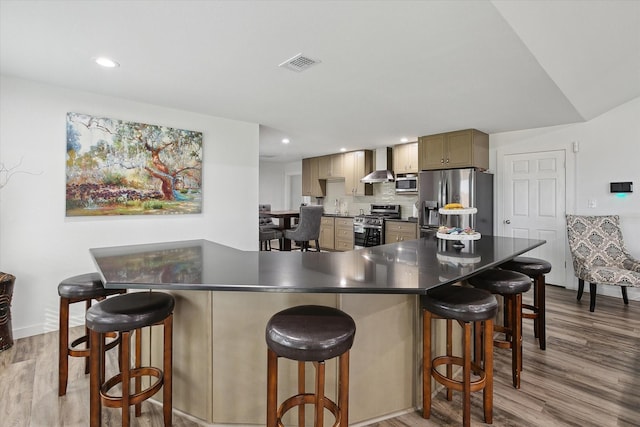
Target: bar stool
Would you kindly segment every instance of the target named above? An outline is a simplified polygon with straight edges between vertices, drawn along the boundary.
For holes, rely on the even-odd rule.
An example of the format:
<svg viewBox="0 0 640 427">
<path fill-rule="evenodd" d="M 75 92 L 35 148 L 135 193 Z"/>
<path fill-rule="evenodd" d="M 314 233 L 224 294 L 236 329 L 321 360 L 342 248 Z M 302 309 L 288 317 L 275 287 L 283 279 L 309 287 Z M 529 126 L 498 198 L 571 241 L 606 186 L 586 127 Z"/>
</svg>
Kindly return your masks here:
<svg viewBox="0 0 640 427">
<path fill-rule="evenodd" d="M 59 324 L 59 396 L 65 395 L 67 390 L 69 357 L 85 357 L 85 374 L 89 373 L 89 359 L 90 347 L 89 332 L 85 324 L 85 334 L 69 344 L 69 306 L 74 303 L 86 301 L 86 311 L 90 308 L 93 300 L 102 300 L 111 295 L 125 293 L 127 290 L 117 289 L 104 289 L 99 273 L 89 273 L 71 277 L 63 280 L 58 286 L 58 293 L 60 297 Z M 118 334 L 109 334 L 114 339 L 105 346 L 106 351 L 116 346 L 119 342 Z M 76 348 L 83 343 L 87 343 L 84 349 Z"/>
<path fill-rule="evenodd" d="M 470 427 L 471 392 L 483 390 L 483 401 L 484 419 L 486 423 L 492 424 L 493 394 L 493 343 L 491 338 L 493 333 L 493 318 L 496 314 L 498 305 L 495 297 L 488 292 L 479 289 L 457 286 L 445 286 L 432 289 L 426 296 L 421 296 L 421 303 L 423 318 L 423 363 L 422 367 L 423 385 L 423 418 L 430 419 L 431 407 L 431 376 L 447 388 L 447 399 L 452 401 L 452 390 L 463 392 L 463 426 Z M 431 319 L 446 319 L 447 328 L 446 341 L 446 355 L 431 359 Z M 452 323 L 454 319 L 464 328 L 463 356 L 457 357 L 452 355 Z M 482 346 L 484 350 L 482 358 L 471 361 L 472 325 L 483 331 L 484 342 Z M 463 366 L 462 380 L 454 380 L 452 371 L 453 365 Z M 441 374 L 436 368 L 441 365 L 446 365 L 446 375 Z M 480 378 L 471 382 L 472 372 Z M 479 347 L 480 343 L 476 341 L 475 346 Z"/>
<path fill-rule="evenodd" d="M 534 299 L 533 304 L 522 304 L 523 311 L 522 316 L 524 318 L 534 319 L 534 335 L 539 341 L 539 346 L 542 351 L 546 349 L 546 324 L 545 291 L 545 274 L 549 273 L 552 267 L 550 263 L 541 259 L 529 257 L 517 257 L 512 260 L 504 264 L 500 265 L 500 268 L 518 272 L 529 276 L 533 281 L 533 295 Z M 531 312 L 524 312 L 525 309 Z"/>
<path fill-rule="evenodd" d="M 311 305 L 288 308 L 275 314 L 268 322 L 265 335 L 268 348 L 267 427 L 283 426 L 281 419 L 288 410 L 298 406 L 298 418 L 300 426 L 304 426 L 305 415 L 304 404 L 314 404 L 314 426 L 322 427 L 325 407 L 336 417 L 334 427 L 348 427 L 349 355 L 349 351 L 352 346 L 356 330 L 355 323 L 349 315 L 335 308 Z M 277 391 L 278 357 L 298 361 L 298 394 L 289 397 L 277 408 Z M 324 395 L 325 372 L 325 361 L 339 356 L 338 400 L 337 404 Z M 313 362 L 316 370 L 315 393 L 305 393 L 305 362 Z"/>
<path fill-rule="evenodd" d="M 163 414 L 165 427 L 172 424 L 172 339 L 174 299 L 170 294 L 154 292 L 136 292 L 110 298 L 96 304 L 87 311 L 86 322 L 91 334 L 90 377 L 90 427 L 100 426 L 102 421 L 101 408 L 103 404 L 107 407 L 122 408 L 122 427 L 129 427 L 129 407 L 135 405 L 135 417 L 141 416 L 141 402 L 151 397 L 163 386 Z M 149 367 L 141 367 L 141 328 L 162 324 L 164 334 L 163 368 Z M 105 363 L 102 350 L 105 333 L 119 331 L 121 335 L 121 372 L 105 381 L 104 370 Z M 135 330 L 135 360 L 133 369 L 131 365 L 130 333 Z M 156 381 L 144 390 L 140 389 L 142 376 L 156 377 Z M 121 384 L 121 395 L 117 396 L 108 393 L 117 384 Z M 134 393 L 130 391 L 130 379 L 135 378 Z"/>
<path fill-rule="evenodd" d="M 530 289 L 531 281 L 528 276 L 514 271 L 497 269 L 490 269 L 468 279 L 468 283 L 477 288 L 483 289 L 495 294 L 501 295 L 504 299 L 506 317 L 504 326 L 496 326 L 495 330 L 505 334 L 505 340 L 494 340 L 494 346 L 501 348 L 510 348 L 512 352 L 512 381 L 515 388 L 520 389 L 520 373 L 522 369 L 522 294 Z"/>
</svg>

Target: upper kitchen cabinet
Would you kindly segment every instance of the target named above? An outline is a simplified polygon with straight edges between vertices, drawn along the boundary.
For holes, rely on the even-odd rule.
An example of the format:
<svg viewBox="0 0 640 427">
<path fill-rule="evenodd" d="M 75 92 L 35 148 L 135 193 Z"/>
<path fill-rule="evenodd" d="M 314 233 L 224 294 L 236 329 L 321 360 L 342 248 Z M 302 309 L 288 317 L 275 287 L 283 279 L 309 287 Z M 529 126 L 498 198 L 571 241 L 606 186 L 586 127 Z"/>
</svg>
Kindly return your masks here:
<svg viewBox="0 0 640 427">
<path fill-rule="evenodd" d="M 325 195 L 326 181 L 320 181 L 319 176 L 319 158 L 316 157 L 312 158 L 306 158 L 302 160 L 302 196 L 324 197 Z"/>
<path fill-rule="evenodd" d="M 489 165 L 489 135 L 474 129 L 464 130 L 420 137 L 418 150 L 420 170 L 447 169 L 451 168 L 474 167 L 484 170 L 488 169 Z"/>
<path fill-rule="evenodd" d="M 419 172 L 418 158 L 418 142 L 402 144 L 393 146 L 393 166 L 395 175 L 400 174 L 415 173 Z"/>
<path fill-rule="evenodd" d="M 318 158 L 319 179 L 344 178 L 343 158 L 343 154 L 339 153 L 341 154 L 336 154 L 324 156 Z"/>
<path fill-rule="evenodd" d="M 345 181 L 345 192 L 347 195 L 360 196 L 373 194 L 373 189 L 371 184 L 365 184 L 359 181 L 362 178 L 373 171 L 373 151 L 369 150 L 361 150 L 346 153 L 342 156 L 344 161 L 343 166 Z"/>
</svg>

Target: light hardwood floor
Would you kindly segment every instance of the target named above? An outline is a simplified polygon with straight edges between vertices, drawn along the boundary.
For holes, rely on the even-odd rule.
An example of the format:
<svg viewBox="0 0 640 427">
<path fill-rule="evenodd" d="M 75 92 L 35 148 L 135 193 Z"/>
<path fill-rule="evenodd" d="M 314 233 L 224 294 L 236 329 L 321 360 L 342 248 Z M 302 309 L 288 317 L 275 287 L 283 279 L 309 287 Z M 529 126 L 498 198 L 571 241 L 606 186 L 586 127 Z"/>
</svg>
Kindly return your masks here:
<svg viewBox="0 0 640 427">
<path fill-rule="evenodd" d="M 589 313 L 589 297 L 586 293 L 582 302 L 576 302 L 575 291 L 547 286 L 547 351 L 541 351 L 534 340 L 531 320 L 524 320 L 524 367 L 520 391 L 511 386 L 509 350 L 495 349 L 494 426 L 640 426 L 640 301 L 631 301 L 625 308 L 621 299 L 599 296 L 595 313 Z M 0 353 L 0 426 L 86 426 L 88 411 L 88 377 L 83 374 L 83 363 L 79 360 L 71 360 L 68 393 L 63 397 L 57 397 L 57 332 L 17 340 L 12 348 Z M 376 427 L 432 426 L 461 425 L 460 395 L 456 393 L 452 402 L 447 402 L 442 391 L 434 398 L 431 420 L 425 420 L 416 412 L 372 424 Z M 132 422 L 132 426 L 162 426 L 161 408 L 145 401 L 142 416 Z M 472 425 L 482 425 L 481 394 L 472 394 Z M 120 425 L 120 410 L 104 409 L 104 426 Z M 174 413 L 174 425 L 192 427 L 200 424 Z M 74 327 L 75 335 L 82 331 Z"/>
</svg>

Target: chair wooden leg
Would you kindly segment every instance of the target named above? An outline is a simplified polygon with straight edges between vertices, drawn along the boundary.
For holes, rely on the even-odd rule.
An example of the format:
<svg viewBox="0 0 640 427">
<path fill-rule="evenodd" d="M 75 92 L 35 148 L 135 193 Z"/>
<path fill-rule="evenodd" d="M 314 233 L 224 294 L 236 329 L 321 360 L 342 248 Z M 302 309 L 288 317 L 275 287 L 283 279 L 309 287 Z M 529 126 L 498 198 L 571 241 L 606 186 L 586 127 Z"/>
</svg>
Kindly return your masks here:
<svg viewBox="0 0 640 427">
<path fill-rule="evenodd" d="M 483 328 L 480 323 L 474 322 L 473 326 L 474 334 L 474 362 L 479 365 L 481 364 L 483 355 L 482 357 L 484 347 L 483 344 L 483 335 L 484 333 Z"/>
<path fill-rule="evenodd" d="M 596 301 L 597 289 L 597 284 L 595 283 L 590 283 L 590 312 L 594 312 L 595 310 Z"/>
<path fill-rule="evenodd" d="M 163 387 L 163 414 L 165 427 L 172 426 L 172 384 L 173 338 L 173 313 L 164 320 L 164 337 L 163 342 L 164 346 Z"/>
<path fill-rule="evenodd" d="M 89 330 L 85 323 L 84 331 L 86 338 L 87 336 L 86 348 L 90 348 L 91 343 Z M 85 374 L 88 374 L 90 370 L 89 361 L 89 357 L 85 357 Z M 89 310 L 92 304 L 92 300 L 90 299 L 89 298 L 86 302 L 85 307 L 85 313 Z"/>
<path fill-rule="evenodd" d="M 338 390 L 339 396 L 338 396 L 341 418 L 340 427 L 348 427 L 349 391 L 349 350 L 339 357 L 339 381 Z"/>
<path fill-rule="evenodd" d="M 319 362 L 315 364 L 316 368 L 316 378 L 315 401 L 314 426 L 320 426 L 320 427 L 324 425 L 324 421 L 323 417 L 324 413 L 324 398 L 325 376 L 325 362 Z"/>
<path fill-rule="evenodd" d="M 101 411 L 100 388 L 102 383 L 101 374 L 102 357 L 103 357 L 102 347 L 103 339 L 100 333 L 93 331 L 90 332 L 91 336 L 91 341 L 96 344 L 90 347 L 90 427 L 99 427 L 101 424 Z"/>
<path fill-rule="evenodd" d="M 539 345 L 540 350 L 546 350 L 546 290 L 545 275 L 539 275 L 535 281 L 536 285 L 534 290 L 537 297 L 536 308 L 537 306 L 537 316 L 534 321 L 537 326 Z"/>
<path fill-rule="evenodd" d="M 278 358 L 275 352 L 268 348 L 267 353 L 267 407 L 267 427 L 277 427 L 276 423 L 277 415 L 277 386 L 278 364 Z"/>
<path fill-rule="evenodd" d="M 299 361 L 298 364 L 298 394 L 304 394 L 305 392 L 306 377 L 305 372 L 305 362 Z M 299 427 L 305 427 L 305 405 L 298 405 L 298 423 Z"/>
<path fill-rule="evenodd" d="M 452 320 L 447 318 L 446 323 L 446 353 L 447 357 L 452 357 L 453 353 L 452 342 Z M 453 378 L 452 373 L 453 365 L 448 363 L 446 366 L 446 374 L 448 378 Z M 453 395 L 453 390 L 448 386 L 446 394 L 447 396 L 447 400 L 452 401 Z"/>
<path fill-rule="evenodd" d="M 503 296 L 505 313 L 505 325 L 511 325 L 514 313 L 515 308 L 514 307 L 513 299 L 509 296 Z M 512 330 L 508 327 L 505 333 L 505 341 L 512 341 Z"/>
<path fill-rule="evenodd" d="M 68 329 L 69 315 L 69 299 L 60 297 L 59 322 L 59 386 L 58 395 L 62 396 L 66 394 L 68 377 L 68 347 L 69 333 Z"/>
<path fill-rule="evenodd" d="M 130 372 L 131 368 L 130 359 L 130 347 L 131 343 L 130 340 L 131 338 L 129 330 L 121 333 L 122 339 L 121 343 L 122 351 L 121 355 L 122 359 L 121 379 L 122 401 L 121 400 L 122 422 L 122 427 L 128 427 L 130 423 L 130 409 L 129 405 L 131 392 L 130 391 Z"/>
<path fill-rule="evenodd" d="M 521 336 L 522 322 L 520 314 L 521 310 L 522 294 L 516 294 L 511 297 L 513 302 L 512 307 L 511 327 L 512 333 L 511 337 L 512 351 L 512 361 L 513 383 L 514 387 L 518 389 L 520 388 L 520 372 L 522 368 L 522 341 Z"/>
<path fill-rule="evenodd" d="M 464 353 L 463 358 L 463 427 L 470 427 L 471 409 L 471 383 L 470 385 L 471 377 L 471 322 L 464 322 L 463 326 L 464 328 L 464 340 L 463 349 Z M 449 363 L 447 367 L 451 366 Z M 449 392 L 452 389 L 448 389 Z"/>
<path fill-rule="evenodd" d="M 580 279 L 578 279 L 578 285 L 577 300 L 580 301 L 582 297 L 584 289 L 584 280 Z"/>
<path fill-rule="evenodd" d="M 141 358 L 142 340 L 142 329 L 138 329 L 134 332 L 135 338 L 135 354 L 134 358 L 135 362 L 134 366 L 136 369 L 141 367 L 141 363 L 142 357 Z M 135 393 L 138 394 L 141 390 L 141 376 L 136 376 L 134 380 L 135 388 Z M 137 417 L 141 416 L 141 403 L 135 404 L 135 416 Z M 164 342 L 166 343 L 166 339 Z"/>
<path fill-rule="evenodd" d="M 319 252 L 321 251 L 319 243 L 319 240 L 316 239 L 315 241 L 316 251 Z"/>
<path fill-rule="evenodd" d="M 537 279 L 541 276 L 536 276 L 533 280 L 533 306 L 532 312 L 533 310 L 534 328 L 534 337 L 539 339 L 539 320 L 538 322 L 539 314 L 538 316 L 539 310 L 539 289 L 538 291 L 539 280 Z"/>
<path fill-rule="evenodd" d="M 422 379 L 423 409 L 422 417 L 426 419 L 430 418 L 431 402 L 431 371 L 432 367 L 431 352 L 431 313 L 427 310 L 422 310 L 423 320 L 423 350 Z"/>
<path fill-rule="evenodd" d="M 623 299 L 625 305 L 628 305 L 629 303 L 627 292 L 627 287 L 625 286 L 621 286 L 621 290 Z"/>
<path fill-rule="evenodd" d="M 483 364 L 483 368 L 485 372 L 486 378 L 485 386 L 483 392 L 483 406 L 485 423 L 492 424 L 493 400 L 493 320 L 490 319 L 483 322 L 483 345 L 484 349 Z"/>
</svg>

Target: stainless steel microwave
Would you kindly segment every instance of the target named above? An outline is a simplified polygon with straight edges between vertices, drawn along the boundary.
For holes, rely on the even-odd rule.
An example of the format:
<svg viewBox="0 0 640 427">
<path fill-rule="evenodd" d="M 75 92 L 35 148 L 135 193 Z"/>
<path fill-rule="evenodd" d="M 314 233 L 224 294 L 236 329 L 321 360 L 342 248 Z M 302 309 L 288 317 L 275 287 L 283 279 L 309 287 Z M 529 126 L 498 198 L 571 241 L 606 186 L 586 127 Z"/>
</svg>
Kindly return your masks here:
<svg viewBox="0 0 640 427">
<path fill-rule="evenodd" d="M 418 176 L 415 174 L 408 174 L 403 176 L 401 175 L 397 176 L 395 180 L 395 187 L 396 193 L 409 194 L 413 193 L 418 194 Z"/>
</svg>

